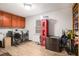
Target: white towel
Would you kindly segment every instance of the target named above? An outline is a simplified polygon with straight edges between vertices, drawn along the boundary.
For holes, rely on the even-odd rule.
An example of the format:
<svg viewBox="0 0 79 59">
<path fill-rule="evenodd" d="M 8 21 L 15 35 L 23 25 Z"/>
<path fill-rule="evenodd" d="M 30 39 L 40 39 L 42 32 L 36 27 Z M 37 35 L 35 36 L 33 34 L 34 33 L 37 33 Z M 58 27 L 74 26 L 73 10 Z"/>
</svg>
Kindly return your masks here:
<svg viewBox="0 0 79 59">
<path fill-rule="evenodd" d="M 3 41 L 4 35 L 2 34 L 0 34 L 0 41 Z"/>
</svg>

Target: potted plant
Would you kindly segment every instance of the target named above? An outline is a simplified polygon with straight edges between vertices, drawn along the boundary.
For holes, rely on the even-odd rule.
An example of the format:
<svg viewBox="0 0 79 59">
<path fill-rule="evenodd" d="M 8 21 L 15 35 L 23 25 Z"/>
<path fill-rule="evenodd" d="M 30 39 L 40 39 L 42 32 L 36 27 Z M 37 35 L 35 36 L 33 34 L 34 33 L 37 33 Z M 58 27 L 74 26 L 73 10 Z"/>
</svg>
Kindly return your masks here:
<svg viewBox="0 0 79 59">
<path fill-rule="evenodd" d="M 74 38 L 75 36 L 73 31 L 71 30 L 67 32 L 67 35 L 68 41 L 67 45 L 71 53 L 72 52 L 74 51 Z"/>
</svg>

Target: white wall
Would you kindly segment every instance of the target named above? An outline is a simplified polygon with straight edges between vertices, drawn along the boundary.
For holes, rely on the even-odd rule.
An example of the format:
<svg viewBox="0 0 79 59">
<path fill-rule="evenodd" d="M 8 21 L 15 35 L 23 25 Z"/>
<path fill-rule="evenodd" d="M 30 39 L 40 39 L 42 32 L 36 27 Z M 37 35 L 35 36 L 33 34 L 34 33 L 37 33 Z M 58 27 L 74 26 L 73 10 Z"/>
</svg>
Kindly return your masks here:
<svg viewBox="0 0 79 59">
<path fill-rule="evenodd" d="M 62 28 L 63 30 L 72 29 L 72 9 L 70 8 L 67 9 L 63 9 L 54 11 L 52 11 L 45 13 L 37 15 L 31 16 L 26 18 L 27 22 L 26 20 L 26 29 L 30 30 L 29 31 L 29 36 L 30 40 L 32 40 L 38 42 L 39 42 L 40 39 L 39 38 L 40 34 L 36 34 L 35 32 L 35 28 L 36 24 L 35 26 L 36 22 L 35 24 L 36 20 L 39 20 L 40 18 L 40 16 L 49 16 L 49 20 L 50 24 L 49 23 L 49 28 L 50 32 L 49 30 L 50 35 L 61 36 L 62 32 Z M 54 21 L 54 26 L 52 25 L 53 23 Z"/>
<path fill-rule="evenodd" d="M 1 33 L 4 34 L 4 37 L 8 31 L 15 31 L 16 28 L 11 29 L 7 28 L 0 28 L 0 35 Z M 25 28 L 23 29 L 17 29 L 20 30 L 27 30 Z"/>
</svg>

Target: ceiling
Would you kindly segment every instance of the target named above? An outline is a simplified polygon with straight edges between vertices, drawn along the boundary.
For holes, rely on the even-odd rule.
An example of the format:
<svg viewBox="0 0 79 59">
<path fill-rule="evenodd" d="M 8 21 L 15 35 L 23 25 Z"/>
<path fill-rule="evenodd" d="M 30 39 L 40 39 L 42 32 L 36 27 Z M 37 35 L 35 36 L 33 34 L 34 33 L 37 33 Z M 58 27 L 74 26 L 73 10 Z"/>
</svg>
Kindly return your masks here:
<svg viewBox="0 0 79 59">
<path fill-rule="evenodd" d="M 21 16 L 25 17 L 34 15 L 47 12 L 52 11 L 53 11 L 65 8 L 68 9 L 66 8 L 71 8 L 72 6 L 72 4 L 70 3 L 32 3 L 32 8 L 29 10 L 28 11 L 25 7 L 24 9 L 23 3 L 0 3 L 0 10 L 1 10 L 15 14 Z"/>
</svg>

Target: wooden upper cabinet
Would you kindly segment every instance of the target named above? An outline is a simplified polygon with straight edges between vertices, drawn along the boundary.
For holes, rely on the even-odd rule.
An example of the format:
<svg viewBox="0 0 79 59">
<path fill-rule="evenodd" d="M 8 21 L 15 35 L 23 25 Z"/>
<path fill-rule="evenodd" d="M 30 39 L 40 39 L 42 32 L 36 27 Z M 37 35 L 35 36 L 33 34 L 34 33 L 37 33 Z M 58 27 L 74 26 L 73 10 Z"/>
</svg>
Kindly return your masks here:
<svg viewBox="0 0 79 59">
<path fill-rule="evenodd" d="M 13 28 L 17 28 L 18 24 L 18 20 L 17 22 L 18 18 L 18 17 L 14 15 L 12 15 L 12 26 Z"/>
<path fill-rule="evenodd" d="M 0 27 L 2 27 L 2 12 L 0 12 Z"/>
<path fill-rule="evenodd" d="M 11 27 L 11 14 L 3 12 L 3 16 L 2 25 L 4 27 Z"/>
<path fill-rule="evenodd" d="M 24 28 L 25 26 L 25 19 L 22 17 L 13 15 L 12 18 L 12 27 L 15 28 Z"/>
<path fill-rule="evenodd" d="M 25 26 L 25 19 L 22 17 L 18 17 L 17 23 L 17 27 L 20 28 L 24 28 Z"/>
<path fill-rule="evenodd" d="M 25 26 L 25 18 L 23 17 L 14 15 L 6 12 L 0 11 L 0 27 L 5 28 L 24 28 Z"/>
<path fill-rule="evenodd" d="M 17 23 L 18 21 L 17 25 L 19 26 L 16 27 L 21 28 L 21 17 L 18 16 L 18 17 Z"/>
<path fill-rule="evenodd" d="M 21 28 L 25 28 L 25 18 L 21 17 Z"/>
</svg>

